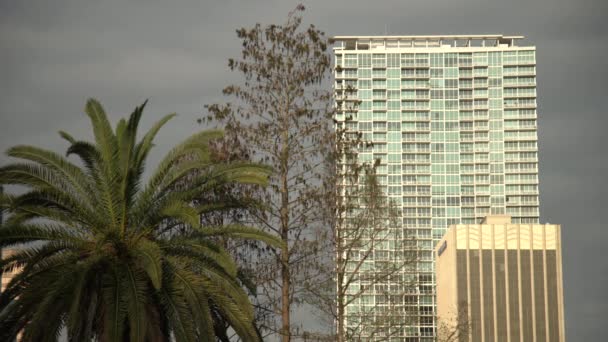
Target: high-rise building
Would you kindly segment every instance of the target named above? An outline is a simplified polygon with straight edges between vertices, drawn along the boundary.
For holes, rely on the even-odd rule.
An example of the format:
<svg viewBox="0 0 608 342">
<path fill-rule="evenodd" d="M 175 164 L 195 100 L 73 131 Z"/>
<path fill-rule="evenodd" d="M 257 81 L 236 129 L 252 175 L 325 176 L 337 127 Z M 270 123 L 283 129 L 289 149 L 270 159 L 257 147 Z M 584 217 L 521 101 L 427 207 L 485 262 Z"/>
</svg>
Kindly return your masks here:
<svg viewBox="0 0 608 342">
<path fill-rule="evenodd" d="M 519 341 L 565 341 L 560 226 L 549 224 L 511 224 L 509 216 L 490 217 L 483 224 L 452 225 L 436 247 L 437 293 L 437 311 L 439 321 L 449 326 L 456 326 L 460 320 L 460 327 L 468 330 L 458 341 L 484 342 Z"/>
<path fill-rule="evenodd" d="M 409 341 L 431 341 L 435 333 L 435 280 L 433 248 L 451 224 L 478 224 L 487 214 L 511 214 L 514 223 L 539 223 L 536 109 L 535 46 L 517 46 L 523 36 L 483 35 L 464 36 L 335 36 L 335 87 L 338 97 L 344 96 L 344 89 L 353 87 L 356 91 L 336 117 L 338 124 L 361 133 L 365 140 L 373 142 L 372 146 L 359 151 L 359 161 L 363 163 L 379 160 L 378 177 L 391 201 L 399 207 L 402 218 L 400 229 L 416 239 L 418 261 L 413 272 L 409 269 L 402 271 L 414 277 L 417 287 L 405 296 L 391 296 L 387 304 L 385 289 L 398 288 L 403 279 L 396 277 L 382 288 L 383 294 L 372 289 L 366 299 L 352 302 L 350 312 L 368 311 L 381 312 L 386 305 L 414 308 L 417 313 L 409 328 L 394 339 Z M 348 103 L 356 103 L 356 110 L 349 110 Z"/>
</svg>

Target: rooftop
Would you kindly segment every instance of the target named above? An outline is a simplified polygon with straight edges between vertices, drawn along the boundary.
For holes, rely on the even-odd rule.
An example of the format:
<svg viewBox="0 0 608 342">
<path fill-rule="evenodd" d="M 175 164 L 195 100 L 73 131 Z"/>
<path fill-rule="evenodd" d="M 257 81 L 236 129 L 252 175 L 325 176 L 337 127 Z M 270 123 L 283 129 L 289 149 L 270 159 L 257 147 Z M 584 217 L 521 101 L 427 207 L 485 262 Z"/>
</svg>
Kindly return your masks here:
<svg viewBox="0 0 608 342">
<path fill-rule="evenodd" d="M 397 48 L 426 48 L 449 47 L 507 47 L 516 46 L 516 41 L 524 39 L 526 37 L 518 35 L 483 34 L 485 35 L 389 35 L 367 36 L 336 36 L 332 37 L 332 41 L 338 43 L 335 49 L 354 50 L 386 49 Z"/>
<path fill-rule="evenodd" d="M 507 40 L 516 39 L 524 39 L 526 36 L 507 36 L 496 34 L 487 34 L 485 35 L 392 35 L 360 36 L 338 36 L 332 37 L 335 41 L 352 40 L 352 39 L 359 40 L 367 40 L 371 39 L 376 40 L 465 40 L 496 39 L 503 39 Z"/>
<path fill-rule="evenodd" d="M 507 224 L 511 223 L 511 216 L 509 215 L 488 215 L 483 219 L 482 224 Z"/>
</svg>

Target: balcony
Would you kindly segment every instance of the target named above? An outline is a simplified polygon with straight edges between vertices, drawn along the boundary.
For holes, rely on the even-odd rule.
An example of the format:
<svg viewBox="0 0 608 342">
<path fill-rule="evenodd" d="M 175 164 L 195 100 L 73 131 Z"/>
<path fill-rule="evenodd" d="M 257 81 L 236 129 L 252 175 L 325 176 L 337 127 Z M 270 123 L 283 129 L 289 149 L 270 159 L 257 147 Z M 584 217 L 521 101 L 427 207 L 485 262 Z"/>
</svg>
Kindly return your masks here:
<svg viewBox="0 0 608 342">
<path fill-rule="evenodd" d="M 511 108 L 530 109 L 535 109 L 536 107 L 536 101 L 517 101 L 515 102 L 504 102 L 504 107 L 507 108 Z"/>
<path fill-rule="evenodd" d="M 534 134 L 520 134 L 523 133 L 534 133 L 534 131 L 515 132 L 511 131 L 505 131 L 504 140 L 507 141 L 519 141 L 524 140 L 533 141 L 537 141 L 537 136 Z M 517 133 L 515 134 L 506 134 L 508 133 Z"/>
<path fill-rule="evenodd" d="M 537 94 L 534 88 L 508 88 L 511 89 L 517 89 L 517 91 L 515 92 L 504 92 L 503 94 L 503 98 L 506 99 L 511 99 L 515 100 L 519 98 L 536 98 Z M 523 89 L 531 89 L 535 91 L 526 91 Z"/>
<path fill-rule="evenodd" d="M 427 74 L 402 74 L 401 77 L 401 79 L 429 79 L 431 75 Z"/>
</svg>

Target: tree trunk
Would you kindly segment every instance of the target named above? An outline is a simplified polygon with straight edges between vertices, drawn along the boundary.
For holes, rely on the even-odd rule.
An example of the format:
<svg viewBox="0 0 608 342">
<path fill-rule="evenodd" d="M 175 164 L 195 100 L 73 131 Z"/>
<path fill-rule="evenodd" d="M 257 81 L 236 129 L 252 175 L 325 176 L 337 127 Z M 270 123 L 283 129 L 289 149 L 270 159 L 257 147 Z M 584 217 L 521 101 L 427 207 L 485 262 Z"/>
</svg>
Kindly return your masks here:
<svg viewBox="0 0 608 342">
<path fill-rule="evenodd" d="M 288 139 L 288 129 L 284 128 L 282 134 L 281 168 L 281 211 L 280 215 L 281 221 L 281 238 L 285 244 L 281 250 L 281 267 L 282 289 L 281 299 L 282 301 L 282 342 L 290 342 L 290 287 L 291 283 L 289 261 L 289 203 L 288 180 L 288 164 L 289 160 Z M 287 123 L 288 118 L 284 119 Z"/>
<path fill-rule="evenodd" d="M 342 256 L 343 251 L 341 247 L 343 242 L 341 232 L 339 231 L 340 227 L 334 227 L 336 236 L 336 262 L 335 269 L 337 298 L 336 302 L 337 310 L 337 327 L 336 338 L 337 342 L 346 342 L 345 323 L 345 302 L 346 292 L 344 288 L 344 275 L 343 271 L 345 266 L 345 261 Z"/>
<path fill-rule="evenodd" d="M 337 342 L 346 342 L 345 339 L 346 338 L 345 334 L 344 309 L 343 301 L 341 299 L 339 304 L 338 302 L 337 325 Z"/>
<path fill-rule="evenodd" d="M 291 281 L 290 276 L 288 263 L 289 259 L 288 254 L 288 249 L 284 246 L 281 253 L 282 269 L 282 336 L 282 342 L 290 342 L 290 285 Z"/>
</svg>

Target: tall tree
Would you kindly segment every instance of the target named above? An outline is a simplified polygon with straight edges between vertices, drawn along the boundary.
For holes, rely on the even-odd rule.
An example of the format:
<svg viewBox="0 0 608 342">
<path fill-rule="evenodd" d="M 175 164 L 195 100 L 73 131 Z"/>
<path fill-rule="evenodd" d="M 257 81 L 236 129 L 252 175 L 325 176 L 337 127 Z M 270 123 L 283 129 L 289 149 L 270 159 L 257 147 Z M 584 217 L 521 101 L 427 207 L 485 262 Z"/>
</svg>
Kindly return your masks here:
<svg viewBox="0 0 608 342">
<path fill-rule="evenodd" d="M 136 108 L 128 120 L 122 119 L 113 130 L 102 107 L 96 100 L 88 100 L 85 110 L 93 126 L 94 142 L 80 141 L 65 132 L 60 133 L 70 144 L 66 154 L 78 156 L 81 163 L 75 163 L 54 152 L 31 146 L 15 146 L 7 151 L 8 156 L 22 160 L 0 168 L 0 185 L 22 185 L 27 190 L 21 194 L 5 194 L 0 197 L 0 207 L 8 214 L 0 229 L 0 247 L 21 245 L 20 251 L 0 261 L 0 267 L 7 271 L 23 266 L 23 270 L 10 281 L 5 292 L 0 295 L 0 338 L 9 341 L 21 330 L 26 341 L 55 341 L 61 330 L 66 327 L 69 341 L 107 341 L 210 341 L 215 339 L 214 325 L 219 317 L 246 341 L 259 341 L 260 337 L 253 324 L 253 309 L 239 279 L 237 267 L 218 239 L 223 238 L 259 239 L 276 246 L 282 245 L 277 238 L 244 225 L 206 226 L 200 224 L 199 216 L 224 209 L 224 202 L 195 202 L 209 191 L 233 183 L 265 185 L 270 172 L 266 166 L 242 163 L 215 163 L 210 156 L 209 142 L 222 137 L 222 131 L 204 131 L 190 137 L 169 152 L 155 170 L 146 185 L 142 186 L 145 163 L 157 132 L 173 115 L 162 118 L 138 142 L 137 129 L 145 104 Z"/>
<path fill-rule="evenodd" d="M 224 94 L 235 98 L 234 104 L 207 106 L 210 113 L 206 119 L 224 124 L 228 135 L 232 134 L 250 149 L 252 158 L 271 165 L 275 172 L 270 179 L 270 186 L 260 195 L 265 209 L 249 213 L 260 225 L 280 238 L 284 243 L 282 248 L 272 250 L 268 258 L 260 259 L 257 279 L 261 292 L 266 295 L 268 308 L 280 318 L 280 325 L 268 327 L 279 334 L 283 342 L 288 342 L 295 331 L 291 319 L 292 307 L 302 302 L 302 280 L 316 276 L 310 264 L 315 262 L 317 252 L 314 229 L 321 224 L 319 205 L 322 195 L 320 177 L 322 171 L 323 155 L 331 145 L 327 140 L 331 127 L 332 108 L 331 93 L 322 82 L 329 76 L 330 60 L 327 50 L 328 44 L 323 32 L 313 26 L 303 27 L 301 14 L 305 7 L 298 5 L 283 25 L 256 26 L 237 30 L 237 34 L 242 42 L 241 58 L 228 60 L 230 69 L 243 75 L 243 83 L 225 87 Z"/>
</svg>

